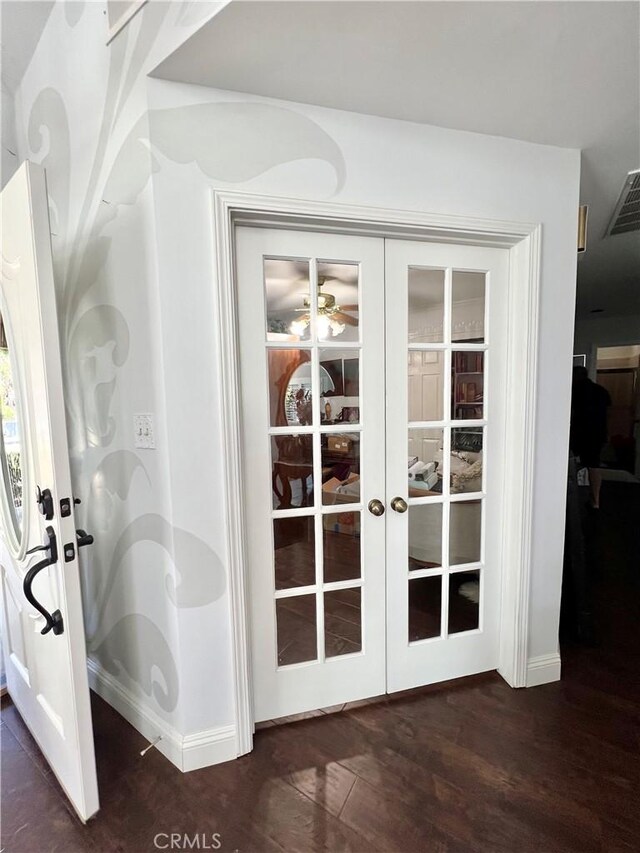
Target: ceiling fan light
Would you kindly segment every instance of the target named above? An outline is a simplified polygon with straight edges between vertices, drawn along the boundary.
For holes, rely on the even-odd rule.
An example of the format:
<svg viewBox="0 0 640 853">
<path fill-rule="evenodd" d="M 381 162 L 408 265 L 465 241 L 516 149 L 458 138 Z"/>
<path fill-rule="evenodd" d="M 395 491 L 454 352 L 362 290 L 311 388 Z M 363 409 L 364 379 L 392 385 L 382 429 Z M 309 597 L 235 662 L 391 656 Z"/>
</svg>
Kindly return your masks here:
<svg viewBox="0 0 640 853">
<path fill-rule="evenodd" d="M 330 336 L 331 330 L 331 325 L 329 317 L 325 314 L 318 314 L 317 321 L 317 333 L 319 339 L 325 339 Z"/>
<path fill-rule="evenodd" d="M 330 319 L 329 323 L 333 336 L 337 336 L 343 333 L 345 329 L 345 324 L 343 324 L 334 319 Z"/>
<path fill-rule="evenodd" d="M 306 328 L 309 324 L 309 317 L 304 317 L 299 319 L 292 321 L 290 325 L 290 332 L 294 335 L 298 336 L 302 336 Z"/>
</svg>

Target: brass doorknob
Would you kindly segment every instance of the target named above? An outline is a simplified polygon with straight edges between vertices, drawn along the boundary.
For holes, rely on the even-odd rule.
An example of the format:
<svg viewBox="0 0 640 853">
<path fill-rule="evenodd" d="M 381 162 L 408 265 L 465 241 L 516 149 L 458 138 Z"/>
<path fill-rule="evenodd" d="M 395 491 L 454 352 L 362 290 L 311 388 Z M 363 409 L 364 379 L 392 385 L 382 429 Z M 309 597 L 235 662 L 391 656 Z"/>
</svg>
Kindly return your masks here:
<svg viewBox="0 0 640 853">
<path fill-rule="evenodd" d="M 373 515 L 377 516 L 381 516 L 384 514 L 385 510 L 384 504 L 378 499 L 372 499 L 368 504 L 368 509 Z"/>
<path fill-rule="evenodd" d="M 407 511 L 408 506 L 405 500 L 398 496 L 391 499 L 391 507 L 394 511 L 399 513 L 403 513 Z"/>
</svg>

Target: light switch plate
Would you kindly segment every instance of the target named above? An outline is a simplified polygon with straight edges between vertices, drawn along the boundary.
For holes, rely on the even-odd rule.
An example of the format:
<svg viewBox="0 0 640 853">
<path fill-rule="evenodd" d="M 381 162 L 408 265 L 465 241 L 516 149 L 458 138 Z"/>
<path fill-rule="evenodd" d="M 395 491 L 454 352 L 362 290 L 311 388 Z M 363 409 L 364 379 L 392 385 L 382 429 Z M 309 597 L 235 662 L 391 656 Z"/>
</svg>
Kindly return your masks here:
<svg viewBox="0 0 640 853">
<path fill-rule="evenodd" d="M 155 449 L 155 439 L 153 417 L 152 413 L 144 413 L 140 414 L 134 414 L 133 418 L 134 422 L 134 447 L 141 449 Z"/>
</svg>

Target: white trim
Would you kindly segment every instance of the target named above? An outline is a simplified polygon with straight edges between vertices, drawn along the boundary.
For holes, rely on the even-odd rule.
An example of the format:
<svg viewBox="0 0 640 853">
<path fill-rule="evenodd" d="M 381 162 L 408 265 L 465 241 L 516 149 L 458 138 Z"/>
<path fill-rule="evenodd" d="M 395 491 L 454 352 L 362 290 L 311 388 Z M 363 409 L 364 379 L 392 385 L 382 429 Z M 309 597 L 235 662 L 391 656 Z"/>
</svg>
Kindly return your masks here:
<svg viewBox="0 0 640 853">
<path fill-rule="evenodd" d="M 232 630 L 232 648 L 234 675 L 234 694 L 239 756 L 250 752 L 253 747 L 253 702 L 249 650 L 250 646 L 248 608 L 246 589 L 246 563 L 244 538 L 245 524 L 243 494 L 242 449 L 239 385 L 239 357 L 237 339 L 237 308 L 235 294 L 234 261 L 234 245 L 230 215 L 221 196 L 214 192 L 214 217 L 217 272 L 216 290 L 217 294 L 218 361 L 220 368 L 223 446 L 226 451 L 223 460 L 226 548 L 229 576 L 230 623 Z"/>
<path fill-rule="evenodd" d="M 526 687 L 532 687 L 560 680 L 561 674 L 561 660 L 559 652 L 553 654 L 535 657 L 528 659 L 526 675 Z"/>
<path fill-rule="evenodd" d="M 501 613 L 501 635 L 498 671 L 512 687 L 526 686 L 532 541 L 532 494 L 537 384 L 541 227 L 536 224 L 310 201 L 213 189 L 218 329 L 223 438 L 226 451 L 224 462 L 227 549 L 230 579 L 230 597 L 238 754 L 252 750 L 254 724 L 252 706 L 247 603 L 242 484 L 241 433 L 238 374 L 237 312 L 234 273 L 234 224 L 330 231 L 494 246 L 510 248 L 509 353 L 509 406 L 507 421 L 505 504 L 504 565 L 517 568 L 504 577 Z"/>
<path fill-rule="evenodd" d="M 537 378 L 539 323 L 541 227 L 537 226 L 529 235 L 512 248 L 510 263 L 508 361 L 507 384 L 509 388 L 505 456 L 505 521 L 503 529 L 503 566 L 520 565 L 520 572 L 506 573 L 503 579 L 501 644 L 499 673 L 513 687 L 526 687 L 527 652 L 529 631 L 531 569 L 533 538 L 533 484 L 535 469 L 535 439 L 537 408 Z M 521 394 L 511 393 L 515 387 L 521 390 Z M 517 282 L 524 285 L 521 289 L 513 286 Z"/>
<path fill-rule="evenodd" d="M 221 763 L 237 758 L 238 754 L 236 739 L 236 730 L 235 725 L 205 730 L 189 735 L 185 735 L 182 739 L 182 771 L 186 772 Z"/>
<path fill-rule="evenodd" d="M 97 662 L 89 658 L 87 664 L 90 687 L 107 702 L 150 742 L 161 736 L 155 747 L 180 770 L 185 772 L 235 759 L 238 755 L 235 726 L 228 726 L 210 729 L 183 736 L 168 723 L 140 702 L 138 698 L 119 682 Z"/>
</svg>

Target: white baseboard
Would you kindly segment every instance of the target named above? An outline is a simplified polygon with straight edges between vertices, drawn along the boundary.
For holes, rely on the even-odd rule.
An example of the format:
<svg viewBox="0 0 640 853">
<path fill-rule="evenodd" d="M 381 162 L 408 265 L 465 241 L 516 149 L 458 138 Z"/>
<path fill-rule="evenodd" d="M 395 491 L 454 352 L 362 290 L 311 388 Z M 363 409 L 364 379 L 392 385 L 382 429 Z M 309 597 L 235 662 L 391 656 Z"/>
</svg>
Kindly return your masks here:
<svg viewBox="0 0 640 853">
<path fill-rule="evenodd" d="M 184 736 L 182 740 L 182 771 L 186 772 L 236 759 L 238 755 L 235 726 L 229 726 L 206 730 Z"/>
<path fill-rule="evenodd" d="M 530 658 L 527 663 L 526 686 L 531 687 L 553 682 L 560 680 L 561 674 L 561 660 L 559 652 L 553 654 Z"/>
<path fill-rule="evenodd" d="M 237 758 L 238 754 L 235 725 L 206 730 L 186 735 L 181 734 L 152 710 L 141 703 L 139 699 L 94 660 L 89 658 L 87 662 L 90 687 L 118 712 L 150 742 L 161 736 L 155 747 L 180 770 L 186 772 L 221 763 Z"/>
</svg>

